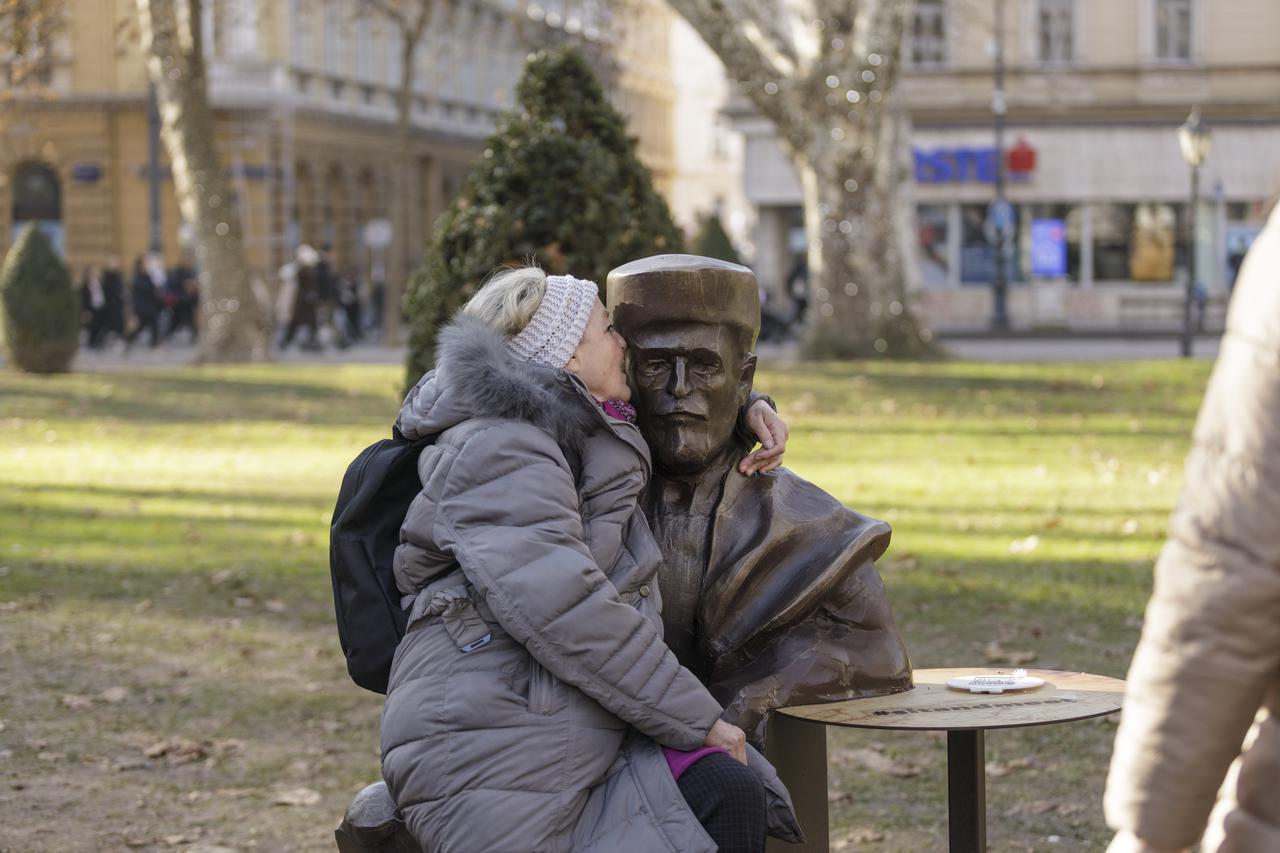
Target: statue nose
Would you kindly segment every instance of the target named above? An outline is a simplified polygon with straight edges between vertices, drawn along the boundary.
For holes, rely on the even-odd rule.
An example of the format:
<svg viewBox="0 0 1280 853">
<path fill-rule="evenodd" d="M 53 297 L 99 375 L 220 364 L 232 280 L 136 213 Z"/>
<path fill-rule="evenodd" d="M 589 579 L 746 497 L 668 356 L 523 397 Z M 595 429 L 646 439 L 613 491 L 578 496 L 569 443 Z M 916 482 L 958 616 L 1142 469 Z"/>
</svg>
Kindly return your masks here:
<svg viewBox="0 0 1280 853">
<path fill-rule="evenodd" d="M 687 396 L 692 390 L 687 380 L 686 365 L 685 359 L 681 358 L 677 358 L 673 366 L 669 390 L 674 397 L 681 398 Z"/>
</svg>

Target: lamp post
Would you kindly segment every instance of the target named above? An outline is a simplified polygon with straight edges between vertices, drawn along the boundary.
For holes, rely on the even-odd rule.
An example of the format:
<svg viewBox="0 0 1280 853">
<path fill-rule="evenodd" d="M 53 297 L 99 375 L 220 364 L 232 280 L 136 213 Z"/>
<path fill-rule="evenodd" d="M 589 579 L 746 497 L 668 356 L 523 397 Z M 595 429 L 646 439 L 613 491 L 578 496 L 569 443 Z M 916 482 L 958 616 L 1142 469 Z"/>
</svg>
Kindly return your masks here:
<svg viewBox="0 0 1280 853">
<path fill-rule="evenodd" d="M 995 262 L 992 279 L 993 299 L 992 329 L 999 331 L 1007 330 L 1009 326 L 1007 310 L 1007 266 L 1006 261 L 1008 228 L 1007 217 L 1008 203 L 1005 197 L 1005 180 L 1006 170 L 1004 142 L 1005 118 L 1007 110 L 1003 43 L 1004 37 L 1004 0 L 995 0 L 994 51 L 994 85 L 992 97 L 992 107 L 994 126 L 996 168 L 995 173 L 995 199 L 991 211 L 994 215 L 995 249 Z"/>
<path fill-rule="evenodd" d="M 1184 304 L 1183 328 L 1181 342 L 1181 356 L 1188 359 L 1192 354 L 1192 304 L 1195 296 L 1196 262 L 1197 212 L 1199 200 L 1199 171 L 1208 155 L 1211 143 L 1209 129 L 1201 120 L 1199 106 L 1192 109 L 1187 119 L 1178 129 L 1178 139 L 1183 158 L 1191 168 L 1190 209 L 1188 219 L 1188 243 L 1187 264 L 1188 268 Z"/>
</svg>

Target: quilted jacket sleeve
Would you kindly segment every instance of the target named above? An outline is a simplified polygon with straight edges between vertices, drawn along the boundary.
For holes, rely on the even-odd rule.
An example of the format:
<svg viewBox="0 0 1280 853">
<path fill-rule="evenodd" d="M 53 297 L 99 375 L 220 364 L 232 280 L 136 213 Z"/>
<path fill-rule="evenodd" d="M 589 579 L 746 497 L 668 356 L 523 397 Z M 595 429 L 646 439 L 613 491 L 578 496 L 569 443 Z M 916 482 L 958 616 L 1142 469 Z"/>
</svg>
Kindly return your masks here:
<svg viewBox="0 0 1280 853">
<path fill-rule="evenodd" d="M 1203 830 L 1219 786 L 1280 666 L 1280 401 L 1280 216 L 1274 214 L 1246 260 L 1230 312 L 1227 332 L 1197 423 L 1193 448 L 1187 462 L 1185 488 L 1172 520 L 1169 538 L 1157 564 L 1155 588 L 1129 675 L 1122 723 L 1118 731 L 1104 803 L 1109 824 L 1162 847 L 1189 846 Z"/>
<path fill-rule="evenodd" d="M 700 746 L 722 709 L 701 683 L 676 661 L 655 626 L 620 598 L 585 546 L 577 491 L 561 450 L 547 433 L 531 425 L 506 422 L 473 434 L 459 450 L 448 473 L 436 515 L 434 538 L 446 552 L 450 550 L 504 629 L 557 678 L 580 689 L 618 717 L 664 745 L 687 750 Z"/>
</svg>

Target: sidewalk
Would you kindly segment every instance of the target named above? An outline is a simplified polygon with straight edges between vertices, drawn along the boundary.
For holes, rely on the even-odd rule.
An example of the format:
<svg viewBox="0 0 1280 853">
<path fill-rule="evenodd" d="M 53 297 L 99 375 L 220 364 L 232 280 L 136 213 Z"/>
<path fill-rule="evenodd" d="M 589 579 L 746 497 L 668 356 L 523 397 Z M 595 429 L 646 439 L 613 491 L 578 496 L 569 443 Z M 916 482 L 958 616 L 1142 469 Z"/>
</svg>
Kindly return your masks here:
<svg viewBox="0 0 1280 853">
<path fill-rule="evenodd" d="M 953 358 L 960 360 L 1008 362 L 1124 361 L 1173 359 L 1179 357 L 1179 342 L 1176 337 L 1070 336 L 942 337 L 940 342 Z M 79 350 L 72 370 L 91 371 L 110 371 L 152 367 L 182 367 L 193 363 L 196 351 L 193 346 L 183 343 L 168 343 L 154 349 L 138 345 L 126 353 L 114 346 L 104 351 Z M 406 355 L 404 346 L 392 347 L 376 344 L 357 344 L 343 350 L 330 347 L 316 352 L 303 351 L 295 347 L 283 352 L 273 349 L 272 358 L 278 364 L 404 364 Z M 758 346 L 757 353 L 761 364 L 798 361 L 798 344 L 793 342 L 763 343 Z M 1213 359 L 1217 356 L 1220 338 L 1214 334 L 1195 337 L 1193 351 L 1196 359 Z"/>
</svg>

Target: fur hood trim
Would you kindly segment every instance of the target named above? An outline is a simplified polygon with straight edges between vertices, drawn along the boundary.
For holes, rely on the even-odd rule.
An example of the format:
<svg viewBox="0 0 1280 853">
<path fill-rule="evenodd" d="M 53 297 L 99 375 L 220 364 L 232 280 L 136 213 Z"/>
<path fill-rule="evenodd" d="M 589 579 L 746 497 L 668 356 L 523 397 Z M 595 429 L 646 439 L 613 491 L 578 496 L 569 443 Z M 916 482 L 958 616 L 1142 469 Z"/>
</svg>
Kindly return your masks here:
<svg viewBox="0 0 1280 853">
<path fill-rule="evenodd" d="M 519 361 L 508 351 L 503 333 L 473 317 L 460 315 L 441 329 L 438 340 L 435 369 L 424 376 L 406 399 L 396 426 L 410 439 L 436 434 L 466 420 L 487 417 L 529 422 L 553 436 L 562 448 L 580 454 L 587 437 L 602 426 L 604 417 L 581 381 L 567 371 Z"/>
</svg>

